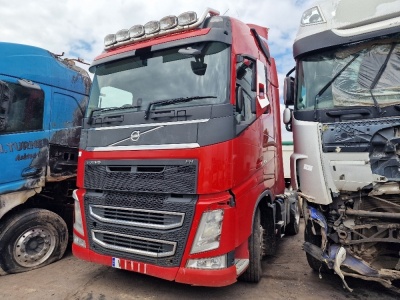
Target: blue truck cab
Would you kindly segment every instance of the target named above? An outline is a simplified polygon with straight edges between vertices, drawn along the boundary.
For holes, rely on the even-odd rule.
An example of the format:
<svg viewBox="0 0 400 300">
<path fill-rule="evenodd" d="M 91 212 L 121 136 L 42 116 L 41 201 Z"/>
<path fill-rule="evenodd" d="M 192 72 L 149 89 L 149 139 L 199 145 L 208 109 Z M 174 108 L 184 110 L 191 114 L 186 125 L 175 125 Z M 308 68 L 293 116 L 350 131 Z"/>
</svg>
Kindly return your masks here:
<svg viewBox="0 0 400 300">
<path fill-rule="evenodd" d="M 62 257 L 68 242 L 68 227 L 72 222 L 73 201 L 70 196 L 75 183 L 78 149 L 82 118 L 87 104 L 91 81 L 86 71 L 75 65 L 73 60 L 63 58 L 43 49 L 26 45 L 7 43 L 0 43 L 0 160 L 1 164 L 0 179 L 0 274 L 15 273 L 25 271 L 46 265 Z"/>
</svg>

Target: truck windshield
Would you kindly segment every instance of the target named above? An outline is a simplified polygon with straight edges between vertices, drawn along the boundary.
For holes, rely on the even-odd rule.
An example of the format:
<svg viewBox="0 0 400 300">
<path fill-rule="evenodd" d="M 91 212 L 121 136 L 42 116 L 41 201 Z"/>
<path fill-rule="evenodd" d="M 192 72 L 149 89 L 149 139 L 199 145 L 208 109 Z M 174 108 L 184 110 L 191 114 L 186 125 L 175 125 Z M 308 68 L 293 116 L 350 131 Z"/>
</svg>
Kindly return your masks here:
<svg viewBox="0 0 400 300">
<path fill-rule="evenodd" d="M 354 106 L 376 106 L 383 107 L 400 103 L 400 77 L 397 72 L 400 68 L 400 39 L 394 40 L 376 41 L 339 48 L 321 53 L 311 55 L 299 60 L 297 68 L 297 87 L 296 110 L 302 110 L 327 109 Z"/>
<path fill-rule="evenodd" d="M 136 50 L 135 56 L 97 66 L 96 69 L 91 92 L 89 106 L 86 114 L 87 118 L 94 113 L 104 113 L 120 109 L 145 112 L 151 102 L 180 98 L 194 98 L 190 101 L 175 101 L 163 106 L 152 105 L 151 109 L 170 108 L 216 104 L 228 101 L 229 81 L 229 72 L 230 68 L 229 61 L 230 54 L 228 45 L 218 42 L 210 42 L 187 45 L 153 52 L 145 49 Z"/>
</svg>

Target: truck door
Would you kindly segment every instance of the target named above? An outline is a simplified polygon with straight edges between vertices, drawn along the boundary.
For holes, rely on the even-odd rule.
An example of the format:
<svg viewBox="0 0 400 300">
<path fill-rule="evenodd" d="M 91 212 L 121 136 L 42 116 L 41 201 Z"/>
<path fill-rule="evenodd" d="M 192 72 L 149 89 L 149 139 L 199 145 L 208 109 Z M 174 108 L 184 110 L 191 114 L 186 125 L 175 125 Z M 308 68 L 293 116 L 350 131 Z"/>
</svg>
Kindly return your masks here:
<svg viewBox="0 0 400 300">
<path fill-rule="evenodd" d="M 39 187 L 44 185 L 45 174 L 48 157 L 48 129 L 44 121 L 45 115 L 44 111 L 45 105 L 45 92 L 39 85 L 25 80 L 3 80 L 0 80 L 0 158 L 2 162 L 2 169 L 0 173 L 0 194 Z"/>
<path fill-rule="evenodd" d="M 257 104 L 257 115 L 260 115 L 262 129 L 261 131 L 263 135 L 262 140 L 263 141 L 261 158 L 263 163 L 264 175 L 265 184 L 269 187 L 273 186 L 275 182 L 275 170 L 276 166 L 275 163 L 276 159 L 275 158 L 277 150 L 274 125 L 274 116 L 271 110 L 270 99 L 271 95 L 268 91 L 268 82 L 266 66 L 263 62 L 257 59 Z"/>
</svg>

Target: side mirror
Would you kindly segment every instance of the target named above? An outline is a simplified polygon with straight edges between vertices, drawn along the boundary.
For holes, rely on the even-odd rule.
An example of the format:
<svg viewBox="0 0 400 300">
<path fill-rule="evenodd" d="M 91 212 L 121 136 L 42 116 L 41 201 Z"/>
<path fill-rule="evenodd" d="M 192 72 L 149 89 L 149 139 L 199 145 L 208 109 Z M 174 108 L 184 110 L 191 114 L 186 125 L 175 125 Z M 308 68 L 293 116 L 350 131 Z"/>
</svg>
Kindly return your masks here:
<svg viewBox="0 0 400 300">
<path fill-rule="evenodd" d="M 7 123 L 7 119 L 9 107 L 12 97 L 12 92 L 6 82 L 0 81 L 0 131 L 4 131 L 6 129 Z"/>
<path fill-rule="evenodd" d="M 206 73 L 207 65 L 203 61 L 195 59 L 197 60 L 193 62 L 192 60 L 191 64 L 191 68 L 194 74 L 201 76 L 202 76 Z"/>
<path fill-rule="evenodd" d="M 243 61 L 237 69 L 236 74 L 238 80 L 241 80 L 245 76 L 247 68 L 251 67 L 251 62 L 247 59 L 243 59 Z"/>
<path fill-rule="evenodd" d="M 287 130 L 291 132 L 292 130 L 292 109 L 286 107 L 283 112 L 283 123 L 284 123 Z"/>
<path fill-rule="evenodd" d="M 284 94 L 283 96 L 285 105 L 288 106 L 294 105 L 294 78 L 289 76 L 284 78 Z"/>
</svg>

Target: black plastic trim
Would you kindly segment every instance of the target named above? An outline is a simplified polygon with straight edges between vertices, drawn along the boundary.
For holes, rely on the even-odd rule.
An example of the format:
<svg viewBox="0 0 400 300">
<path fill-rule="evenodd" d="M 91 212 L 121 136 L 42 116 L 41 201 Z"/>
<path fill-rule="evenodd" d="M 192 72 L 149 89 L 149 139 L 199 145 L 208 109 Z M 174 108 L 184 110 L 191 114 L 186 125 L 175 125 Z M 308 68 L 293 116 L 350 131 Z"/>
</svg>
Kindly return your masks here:
<svg viewBox="0 0 400 300">
<path fill-rule="evenodd" d="M 400 32 L 400 26 L 394 26 L 396 27 L 387 28 L 354 36 L 340 36 L 336 34 L 330 30 L 314 34 L 301 39 L 296 41 L 293 46 L 293 54 L 294 58 L 298 58 L 298 56 L 315 51 L 357 42 L 379 37 L 379 38 L 390 35 L 395 34 Z"/>
</svg>

